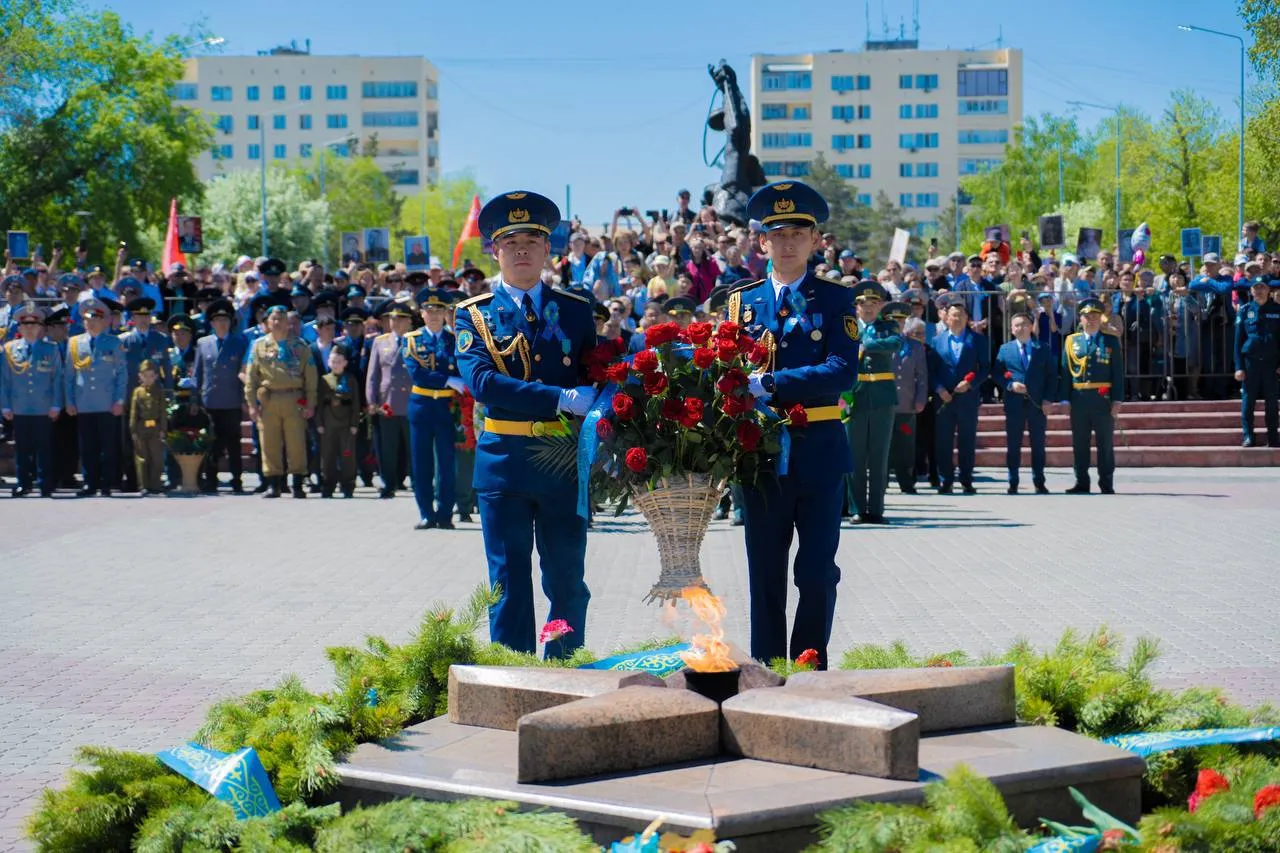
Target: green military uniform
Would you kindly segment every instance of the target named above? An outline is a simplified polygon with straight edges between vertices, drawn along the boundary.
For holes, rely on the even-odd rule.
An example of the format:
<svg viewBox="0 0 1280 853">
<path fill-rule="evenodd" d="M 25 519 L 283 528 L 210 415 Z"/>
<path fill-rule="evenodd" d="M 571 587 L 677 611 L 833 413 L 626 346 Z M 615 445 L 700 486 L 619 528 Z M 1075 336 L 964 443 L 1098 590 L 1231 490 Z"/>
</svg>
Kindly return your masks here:
<svg viewBox="0 0 1280 853">
<path fill-rule="evenodd" d="M 163 491 L 162 478 L 165 457 L 164 438 L 168 429 L 167 401 L 164 389 L 158 381 L 148 386 L 140 385 L 134 389 L 131 395 L 128 428 L 131 437 L 138 484 L 146 493 L 157 493 Z M 152 362 L 144 362 L 142 369 L 156 369 Z"/>
<path fill-rule="evenodd" d="M 1092 337 L 1081 332 L 1069 335 L 1063 345 L 1060 377 L 1060 398 L 1070 403 L 1070 410 L 1075 486 L 1066 492 L 1074 494 L 1088 493 L 1090 488 L 1089 470 L 1091 437 L 1096 442 L 1098 479 L 1102 493 L 1112 493 L 1115 463 L 1113 403 L 1124 399 L 1124 373 L 1123 344 L 1120 338 L 1105 331 L 1105 327 Z M 1078 314 L 1103 313 L 1102 305 L 1097 299 L 1086 299 L 1080 303 Z"/>
<path fill-rule="evenodd" d="M 346 498 L 353 494 L 357 469 L 355 454 L 356 433 L 361 413 L 358 383 L 358 375 L 350 375 L 346 371 L 342 374 L 327 373 L 320 379 L 317 411 L 317 425 L 320 430 L 320 468 L 323 497 L 331 497 L 337 487 Z"/>
<path fill-rule="evenodd" d="M 867 323 L 858 318 L 860 349 L 857 381 L 854 386 L 852 414 L 845 425 L 853 456 L 853 470 L 848 479 L 848 503 L 864 523 L 884 523 L 884 497 L 888 482 L 888 462 L 897 396 L 893 359 L 903 342 L 897 322 L 886 317 Z M 860 303 L 869 300 L 884 301 L 885 293 L 876 281 L 864 281 L 855 286 L 855 300 Z"/>
<path fill-rule="evenodd" d="M 299 338 L 291 336 L 278 342 L 270 334 L 254 342 L 246 372 L 245 393 L 248 405 L 258 408 L 258 426 L 262 456 L 262 470 L 270 485 L 267 496 L 278 497 L 286 472 L 294 476 L 294 497 L 305 496 L 302 483 L 307 471 L 306 426 L 305 409 L 314 406 L 317 393 L 317 370 L 309 346 Z"/>
</svg>

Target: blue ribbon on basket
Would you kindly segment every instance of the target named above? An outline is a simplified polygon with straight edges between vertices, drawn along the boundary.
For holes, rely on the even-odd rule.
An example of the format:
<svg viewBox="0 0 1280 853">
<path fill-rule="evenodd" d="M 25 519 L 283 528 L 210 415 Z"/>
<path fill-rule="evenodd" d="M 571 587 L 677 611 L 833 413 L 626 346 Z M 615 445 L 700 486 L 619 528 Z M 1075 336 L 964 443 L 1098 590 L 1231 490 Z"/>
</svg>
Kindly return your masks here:
<svg viewBox="0 0 1280 853">
<path fill-rule="evenodd" d="M 1230 728 L 1148 732 L 1118 735 L 1102 739 L 1102 742 L 1133 752 L 1143 757 L 1160 752 L 1186 748 L 1233 743 L 1259 742 L 1280 740 L 1280 727 L 1257 727 L 1253 728 Z"/>
<path fill-rule="evenodd" d="M 596 435 L 597 424 L 612 410 L 612 400 L 619 387 L 614 383 L 609 383 L 601 391 L 584 419 L 579 435 L 577 454 L 578 495 L 577 514 L 584 519 L 588 519 L 590 510 L 589 489 L 590 472 L 595 462 L 598 448 L 600 443 Z M 787 429 L 783 426 L 779 438 L 781 447 L 777 461 L 779 477 L 788 474 L 791 438 Z M 780 415 L 758 398 L 755 402 L 755 410 L 768 419 L 781 420 Z M 671 350 L 674 354 L 687 360 L 692 358 L 693 348 L 687 344 L 675 344 Z M 626 365 L 631 366 L 635 353 L 622 360 Z"/>
<path fill-rule="evenodd" d="M 281 806 L 265 770 L 254 748 L 247 747 L 230 754 L 207 748 L 194 743 L 188 743 L 156 754 L 160 761 L 231 807 L 238 819 L 242 820 L 252 817 L 262 817 L 279 810 Z"/>
</svg>

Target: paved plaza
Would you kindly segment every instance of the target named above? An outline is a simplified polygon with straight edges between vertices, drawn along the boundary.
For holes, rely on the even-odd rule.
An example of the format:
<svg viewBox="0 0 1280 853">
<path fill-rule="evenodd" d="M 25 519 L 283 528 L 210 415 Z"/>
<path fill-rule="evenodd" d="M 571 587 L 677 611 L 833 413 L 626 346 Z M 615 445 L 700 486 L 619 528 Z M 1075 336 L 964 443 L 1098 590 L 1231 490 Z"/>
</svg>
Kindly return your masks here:
<svg viewBox="0 0 1280 853">
<path fill-rule="evenodd" d="M 372 490 L 359 490 L 356 500 L 265 501 L 252 497 L 0 501 L 0 850 L 26 849 L 19 832 L 39 790 L 62 779 L 76 745 L 97 744 L 152 752 L 193 735 L 211 701 L 270 685 L 283 673 L 296 672 L 316 691 L 330 686 L 325 645 L 358 644 L 367 633 L 405 640 L 430 602 L 462 602 L 486 574 L 479 525 L 415 533 L 412 497 L 380 502 Z M 1087 630 L 1105 622 L 1129 638 L 1145 633 L 1163 640 L 1157 672 L 1168 685 L 1221 684 L 1242 702 L 1280 701 L 1280 619 L 1276 618 L 1275 570 L 1280 537 L 1274 515 L 1280 480 L 1274 469 L 1121 469 L 1115 497 L 1061 495 L 1071 481 L 1065 470 L 1050 473 L 1051 497 L 1006 497 L 1004 479 L 979 479 L 977 497 L 889 494 L 890 528 L 847 528 L 838 554 L 843 573 L 832 654 L 858 643 L 906 640 L 914 651 L 996 650 L 1021 634 L 1042 645 L 1069 625 Z M 671 632 L 656 608 L 640 602 L 658 573 L 656 548 L 640 516 L 599 518 L 588 542 L 588 579 L 593 595 L 585 640 L 597 652 Z M 703 549 L 704 573 L 728 607 L 728 639 L 746 647 L 746 563 L 741 530 L 715 521 Z"/>
</svg>

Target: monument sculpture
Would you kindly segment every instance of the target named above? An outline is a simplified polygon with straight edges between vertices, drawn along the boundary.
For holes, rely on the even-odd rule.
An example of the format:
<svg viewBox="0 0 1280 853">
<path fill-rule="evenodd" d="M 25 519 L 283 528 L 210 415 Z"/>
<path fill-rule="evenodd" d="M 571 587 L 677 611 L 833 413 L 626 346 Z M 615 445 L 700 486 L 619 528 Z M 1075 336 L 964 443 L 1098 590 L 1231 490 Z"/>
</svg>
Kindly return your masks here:
<svg viewBox="0 0 1280 853">
<path fill-rule="evenodd" d="M 759 160 L 750 152 L 751 140 L 751 120 L 746 100 L 737 83 L 735 71 L 723 60 L 707 69 L 722 97 L 722 106 L 708 115 L 707 125 L 711 130 L 726 132 L 727 139 L 722 152 L 722 174 L 719 182 L 706 185 L 702 202 L 712 205 L 720 219 L 725 222 L 745 226 L 749 220 L 746 213 L 747 202 L 753 191 L 768 182 Z"/>
</svg>

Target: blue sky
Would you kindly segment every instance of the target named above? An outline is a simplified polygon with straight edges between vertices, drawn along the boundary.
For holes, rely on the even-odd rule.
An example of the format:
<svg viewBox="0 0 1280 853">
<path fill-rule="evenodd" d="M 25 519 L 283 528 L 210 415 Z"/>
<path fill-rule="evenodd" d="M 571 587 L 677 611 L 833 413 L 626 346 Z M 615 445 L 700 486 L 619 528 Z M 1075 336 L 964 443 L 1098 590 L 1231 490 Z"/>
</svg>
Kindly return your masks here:
<svg viewBox="0 0 1280 853">
<path fill-rule="evenodd" d="M 118 0 L 94 5 L 115 10 L 139 32 L 182 33 L 202 17 L 210 32 L 227 40 L 223 53 L 245 54 L 309 37 L 315 54 L 426 55 L 441 71 L 441 159 L 445 175 L 469 168 L 490 193 L 518 187 L 540 191 L 563 204 L 565 184 L 572 184 L 572 208 L 589 224 L 606 220 L 618 206 L 673 207 L 676 189 L 686 185 L 696 193 L 719 174 L 702 164 L 701 131 L 712 89 L 705 65 L 724 56 L 745 79 L 751 53 L 859 48 L 867 35 L 864 3 L 853 0 L 698 2 L 539 4 L 501 0 L 486 3 L 428 0 L 383 0 L 369 5 L 313 0 L 301 4 L 276 0 L 220 0 L 215 4 L 158 3 L 153 0 Z M 1176 24 L 1189 23 L 1244 35 L 1234 0 L 1082 0 L 1054 5 L 1008 0 L 920 0 L 921 48 L 994 47 L 1001 36 L 1005 46 L 1024 49 L 1024 112 L 1067 112 L 1066 100 L 1123 103 L 1157 115 L 1174 88 L 1193 87 L 1231 117 L 1238 87 L 1238 46 L 1233 40 L 1178 31 Z M 872 35 L 878 37 L 885 18 L 895 34 L 902 19 L 911 31 L 911 0 L 872 0 Z M 1081 121 L 1090 127 L 1102 116 L 1083 110 Z"/>
</svg>

